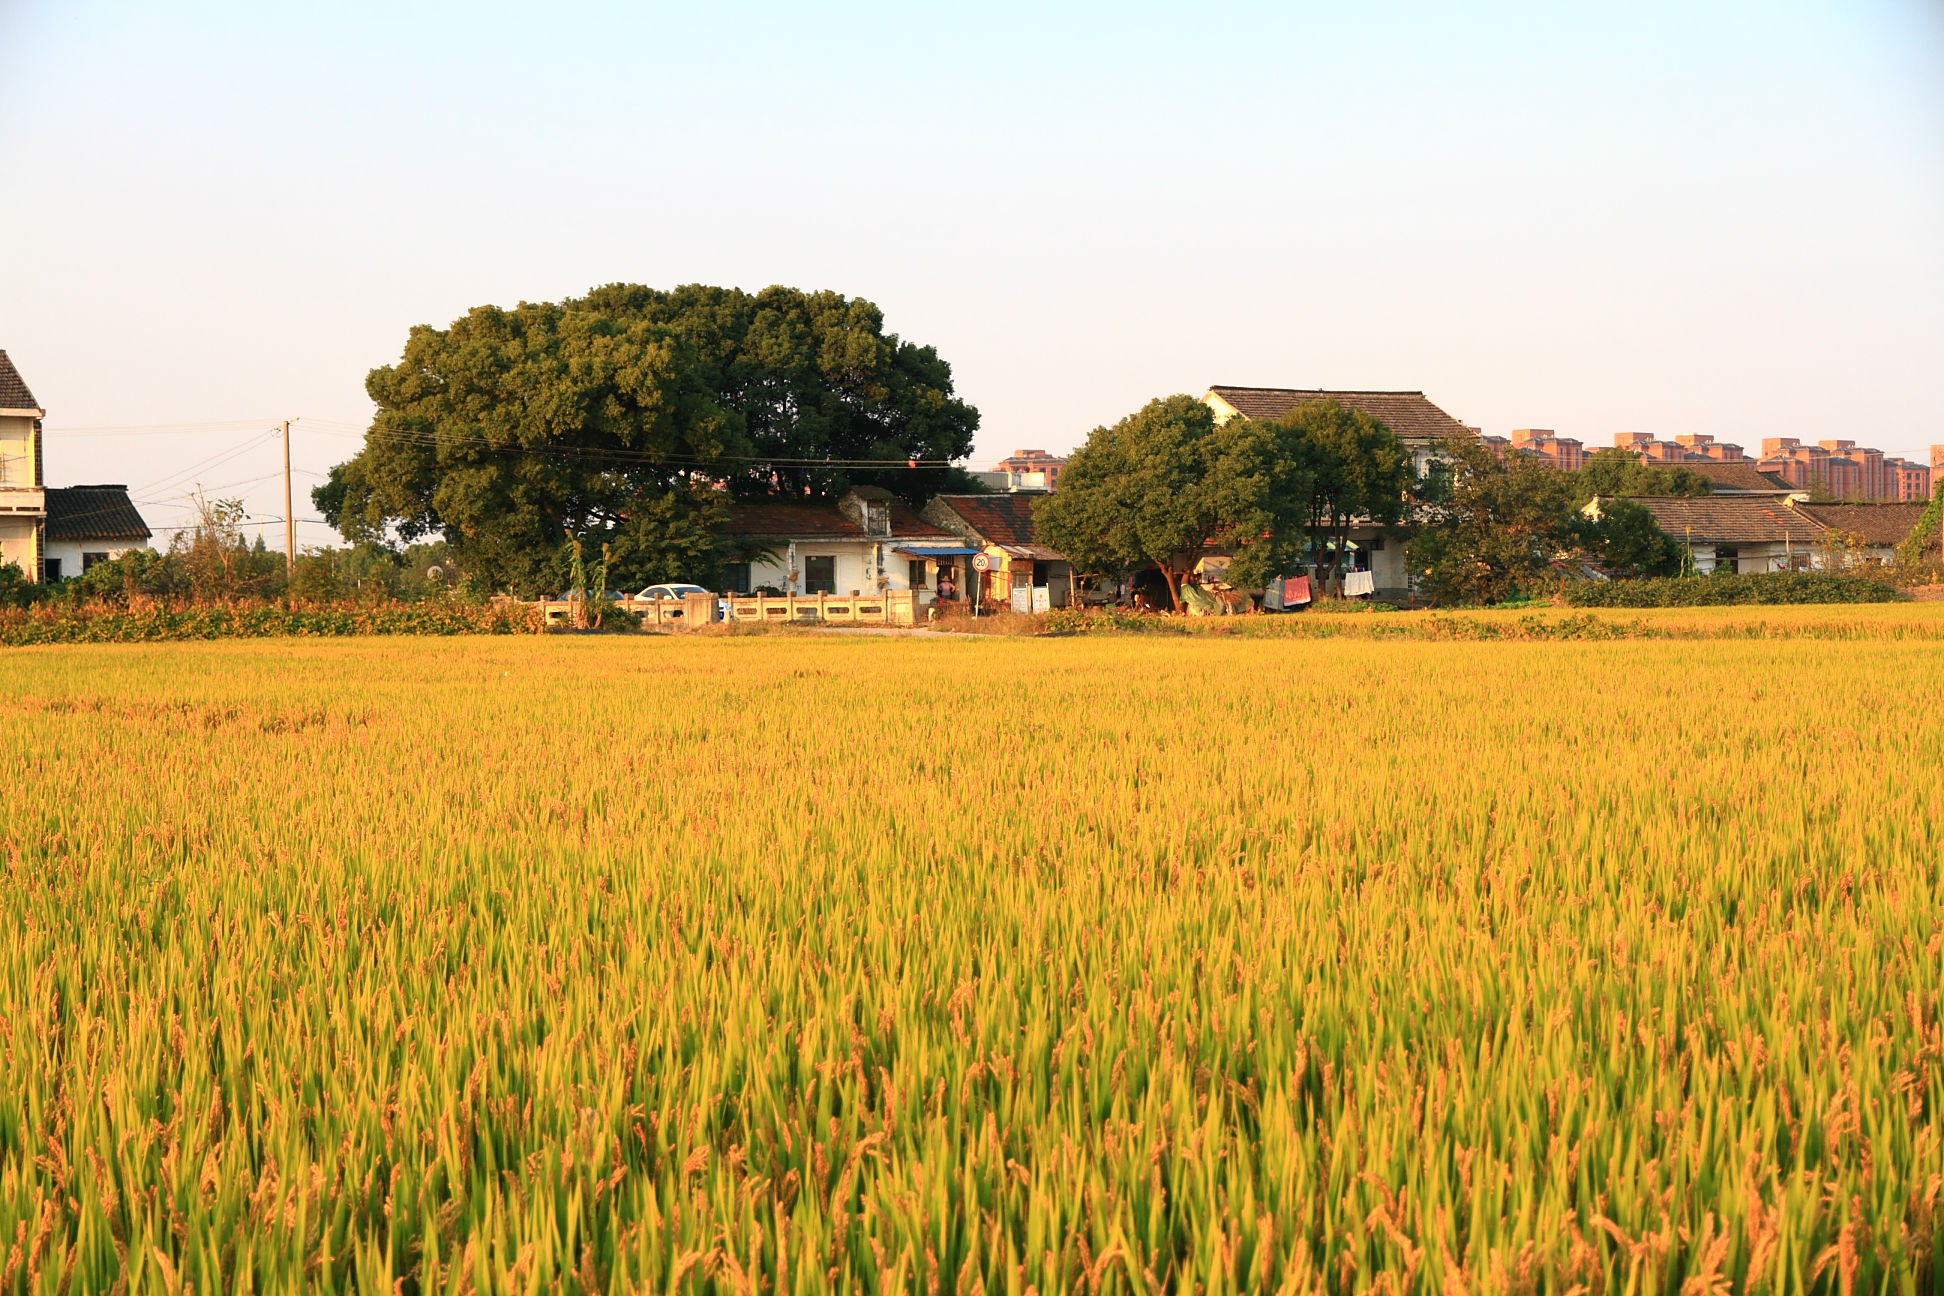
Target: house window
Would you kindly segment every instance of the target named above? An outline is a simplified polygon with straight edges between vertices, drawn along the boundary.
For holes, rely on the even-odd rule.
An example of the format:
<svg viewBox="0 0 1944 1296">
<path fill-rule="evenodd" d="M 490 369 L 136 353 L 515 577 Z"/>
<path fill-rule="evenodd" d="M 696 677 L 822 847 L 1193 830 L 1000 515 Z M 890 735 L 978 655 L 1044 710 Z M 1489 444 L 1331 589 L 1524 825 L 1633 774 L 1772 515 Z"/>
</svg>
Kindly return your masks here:
<svg viewBox="0 0 1944 1296">
<path fill-rule="evenodd" d="M 82 569 L 84 573 L 97 564 L 107 562 L 109 558 L 109 553 L 102 551 L 82 552 Z"/>
<path fill-rule="evenodd" d="M 908 586 L 912 589 L 924 589 L 927 585 L 927 561 L 922 559 L 914 559 L 908 563 Z"/>
<path fill-rule="evenodd" d="M 726 564 L 725 575 L 728 593 L 738 595 L 748 595 L 751 591 L 751 563 L 744 562 Z"/>
<path fill-rule="evenodd" d="M 810 556 L 805 558 L 805 589 L 807 594 L 835 594 L 835 556 Z"/>
<path fill-rule="evenodd" d="M 62 570 L 62 560 L 58 558 L 45 558 L 43 562 L 43 579 L 47 582 L 58 582 L 63 579 Z"/>
</svg>

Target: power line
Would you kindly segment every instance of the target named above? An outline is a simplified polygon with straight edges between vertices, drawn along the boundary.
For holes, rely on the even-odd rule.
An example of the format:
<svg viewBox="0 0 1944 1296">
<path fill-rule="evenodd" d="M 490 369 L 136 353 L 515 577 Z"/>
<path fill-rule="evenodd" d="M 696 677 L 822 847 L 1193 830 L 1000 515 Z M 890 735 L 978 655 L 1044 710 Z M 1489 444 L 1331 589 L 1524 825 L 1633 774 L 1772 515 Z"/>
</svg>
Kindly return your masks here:
<svg viewBox="0 0 1944 1296">
<path fill-rule="evenodd" d="M 141 487 L 135 493 L 145 495 L 153 494 L 180 484 L 199 471 L 217 466 L 250 450 L 277 433 L 273 430 L 266 430 L 256 436 Z"/>
<path fill-rule="evenodd" d="M 478 434 L 399 431 L 372 428 L 361 434 L 367 439 L 432 448 L 474 448 L 495 453 L 567 457 L 678 468 L 712 468 L 730 464 L 771 465 L 784 468 L 864 468 L 893 471 L 932 470 L 961 466 L 964 461 L 951 459 L 848 459 L 725 454 L 712 456 L 616 447 L 556 445 L 527 445 L 495 443 Z M 334 435 L 360 435 L 353 433 L 324 431 Z"/>
<path fill-rule="evenodd" d="M 43 425 L 46 434 L 64 438 L 72 436 L 185 435 L 200 432 L 220 432 L 246 430 L 260 427 L 267 421 L 260 419 L 163 424 L 95 425 L 69 427 Z"/>
</svg>

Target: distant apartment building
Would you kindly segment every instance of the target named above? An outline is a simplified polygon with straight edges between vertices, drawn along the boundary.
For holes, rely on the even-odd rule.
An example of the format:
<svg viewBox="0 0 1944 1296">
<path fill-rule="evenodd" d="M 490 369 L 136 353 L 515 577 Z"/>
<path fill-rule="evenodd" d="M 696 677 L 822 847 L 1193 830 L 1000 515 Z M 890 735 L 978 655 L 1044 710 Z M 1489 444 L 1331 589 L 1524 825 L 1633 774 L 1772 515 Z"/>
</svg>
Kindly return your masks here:
<svg viewBox="0 0 1944 1296">
<path fill-rule="evenodd" d="M 1542 457 L 1554 467 L 1564 471 L 1575 471 L 1585 466 L 1590 456 L 1580 440 L 1573 438 L 1561 438 L 1551 429 L 1522 428 L 1511 430 L 1510 447 Z"/>
<path fill-rule="evenodd" d="M 1807 446 L 1799 438 L 1781 437 L 1764 439 L 1760 459 L 1751 459 L 1739 444 L 1719 442 L 1706 434 L 1683 434 L 1668 442 L 1643 433 L 1625 433 L 1615 436 L 1615 447 L 1639 455 L 1645 462 L 1688 465 L 1700 470 L 1711 464 L 1741 464 L 1759 472 L 1773 487 L 1804 492 L 1826 490 L 1832 499 L 1866 501 L 1928 500 L 1932 488 L 1933 468 L 1858 445 L 1852 440 L 1834 439 Z M 1933 466 L 1940 461 L 1934 449 Z"/>
<path fill-rule="evenodd" d="M 1039 449 L 1017 450 L 995 465 L 995 474 L 1005 474 L 1008 483 L 1002 489 L 1017 490 L 1056 490 L 1058 477 L 1065 465 L 1066 460 Z"/>
<path fill-rule="evenodd" d="M 1648 462 L 1660 463 L 1715 462 L 1744 462 L 1748 457 L 1740 445 L 1718 442 L 1712 435 L 1688 433 L 1676 436 L 1672 441 L 1660 440 L 1647 433 L 1623 433 L 1615 436 L 1615 448 L 1632 451 Z"/>
<path fill-rule="evenodd" d="M 1904 458 L 1888 456 L 1873 448 L 1859 447 L 1853 440 L 1831 439 L 1807 446 L 1798 438 L 1782 437 L 1764 439 L 1760 467 L 1805 491 L 1825 490 L 1832 499 L 1844 500 L 1919 501 L 1930 498 L 1934 469 Z M 1937 463 L 1937 451 L 1933 448 L 1933 464 Z"/>
</svg>

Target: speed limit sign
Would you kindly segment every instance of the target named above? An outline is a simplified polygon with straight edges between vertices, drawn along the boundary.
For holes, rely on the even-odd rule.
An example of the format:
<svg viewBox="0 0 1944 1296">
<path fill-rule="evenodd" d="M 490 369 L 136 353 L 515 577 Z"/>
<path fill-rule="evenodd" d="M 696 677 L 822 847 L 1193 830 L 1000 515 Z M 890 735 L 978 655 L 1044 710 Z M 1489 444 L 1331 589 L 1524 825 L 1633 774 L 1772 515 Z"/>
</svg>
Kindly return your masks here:
<svg viewBox="0 0 1944 1296">
<path fill-rule="evenodd" d="M 981 573 L 987 572 L 991 569 L 992 563 L 991 557 L 983 552 L 972 557 L 972 568 Z"/>
</svg>

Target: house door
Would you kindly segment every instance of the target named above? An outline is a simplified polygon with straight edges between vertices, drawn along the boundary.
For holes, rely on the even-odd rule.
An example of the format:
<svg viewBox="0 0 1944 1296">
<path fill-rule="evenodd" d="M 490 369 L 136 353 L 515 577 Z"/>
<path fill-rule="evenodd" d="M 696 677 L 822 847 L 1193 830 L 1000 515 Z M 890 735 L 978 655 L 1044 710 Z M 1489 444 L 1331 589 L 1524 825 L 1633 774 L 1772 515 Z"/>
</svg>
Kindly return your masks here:
<svg viewBox="0 0 1944 1296">
<path fill-rule="evenodd" d="M 807 556 L 805 560 L 805 592 L 810 595 L 835 593 L 835 556 Z"/>
</svg>

